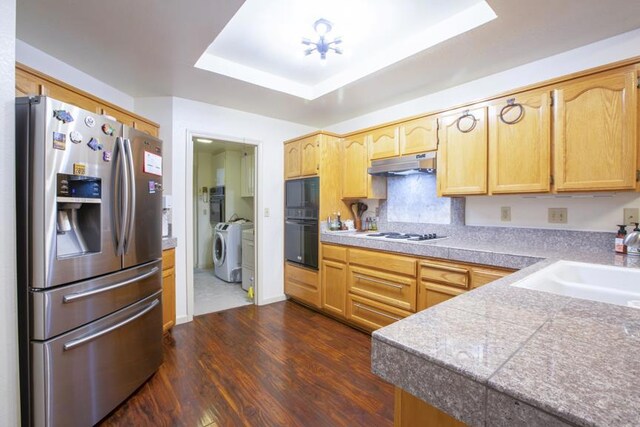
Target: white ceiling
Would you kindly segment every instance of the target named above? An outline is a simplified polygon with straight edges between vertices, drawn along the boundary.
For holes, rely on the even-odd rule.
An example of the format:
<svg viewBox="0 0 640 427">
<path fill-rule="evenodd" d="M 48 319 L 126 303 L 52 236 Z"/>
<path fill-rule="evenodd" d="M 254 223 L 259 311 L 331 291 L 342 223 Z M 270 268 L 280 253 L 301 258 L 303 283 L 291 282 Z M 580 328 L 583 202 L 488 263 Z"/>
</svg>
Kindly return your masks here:
<svg viewBox="0 0 640 427">
<path fill-rule="evenodd" d="M 484 0 L 459 0 L 451 3 L 438 0 L 409 1 L 381 0 L 328 0 L 316 1 L 284 0 L 247 0 L 244 4 L 198 60 L 197 67 L 310 100 L 315 99 L 443 41 L 470 30 L 495 18 L 495 13 Z M 334 26 L 327 35 L 328 42 L 340 36 L 343 55 L 329 52 L 325 61 L 321 60 L 317 51 L 307 57 L 303 53 L 306 48 L 301 42 L 303 36 L 313 41 L 318 39 L 312 24 L 320 18 L 328 19 Z"/>
<path fill-rule="evenodd" d="M 154 96 L 178 96 L 318 127 L 322 127 L 472 80 L 640 27 L 640 1 L 636 0 L 486 0 L 499 18 L 386 67 L 354 82 L 311 101 L 226 76 L 199 69 L 193 66 L 243 4 L 243 0 L 191 0 L 187 2 L 172 0 L 112 0 L 108 2 L 93 0 L 58 0 L 47 5 L 37 0 L 19 0 L 17 4 L 17 35 L 19 39 L 135 97 Z M 426 0 L 406 1 L 416 7 Z"/>
</svg>

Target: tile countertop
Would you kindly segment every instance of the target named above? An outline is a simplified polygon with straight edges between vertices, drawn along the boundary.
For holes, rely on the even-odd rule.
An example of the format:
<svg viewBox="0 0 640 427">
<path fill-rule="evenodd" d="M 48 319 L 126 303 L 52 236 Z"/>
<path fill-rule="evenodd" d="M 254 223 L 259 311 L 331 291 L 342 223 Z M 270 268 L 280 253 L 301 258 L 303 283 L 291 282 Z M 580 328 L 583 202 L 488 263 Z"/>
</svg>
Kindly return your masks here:
<svg viewBox="0 0 640 427">
<path fill-rule="evenodd" d="M 372 369 L 374 373 L 471 426 L 618 426 L 640 425 L 640 310 L 567 297 L 515 287 L 510 285 L 560 259 L 591 262 L 640 268 L 640 259 L 593 250 L 581 252 L 552 249 L 532 244 L 525 248 L 516 248 L 512 245 L 477 241 L 466 243 L 462 236 L 430 244 L 391 242 L 346 235 L 322 233 L 322 241 L 403 253 L 523 269 L 504 278 L 418 313 L 374 332 L 372 336 Z"/>
<path fill-rule="evenodd" d="M 162 251 L 174 248 L 177 246 L 177 237 L 165 236 L 162 239 Z"/>
</svg>

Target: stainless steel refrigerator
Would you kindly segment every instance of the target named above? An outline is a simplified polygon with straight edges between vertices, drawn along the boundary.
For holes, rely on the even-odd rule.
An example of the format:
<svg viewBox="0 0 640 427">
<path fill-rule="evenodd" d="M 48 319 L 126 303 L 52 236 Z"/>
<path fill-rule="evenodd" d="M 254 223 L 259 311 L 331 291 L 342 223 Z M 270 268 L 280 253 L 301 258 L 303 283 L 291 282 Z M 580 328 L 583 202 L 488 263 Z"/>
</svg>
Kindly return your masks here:
<svg viewBox="0 0 640 427">
<path fill-rule="evenodd" d="M 93 112 L 43 96 L 16 99 L 16 111 L 19 332 L 21 391 L 23 425 L 44 426 L 89 426 L 98 422 L 122 402 L 152 375 L 162 363 L 161 228 L 162 202 L 162 145 L 160 140 Z"/>
</svg>

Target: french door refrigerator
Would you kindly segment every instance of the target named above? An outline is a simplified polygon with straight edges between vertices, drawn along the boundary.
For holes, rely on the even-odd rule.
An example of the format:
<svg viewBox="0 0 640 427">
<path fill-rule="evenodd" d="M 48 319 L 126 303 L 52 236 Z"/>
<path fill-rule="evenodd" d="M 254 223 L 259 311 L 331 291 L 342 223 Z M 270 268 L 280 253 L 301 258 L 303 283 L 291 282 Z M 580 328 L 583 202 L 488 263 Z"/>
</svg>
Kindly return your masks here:
<svg viewBox="0 0 640 427">
<path fill-rule="evenodd" d="M 162 363 L 161 231 L 162 145 L 160 140 L 103 116 L 44 96 L 16 99 L 16 110 L 19 340 L 22 413 L 23 425 L 42 426 L 90 426 L 101 420 L 149 378 Z"/>
</svg>

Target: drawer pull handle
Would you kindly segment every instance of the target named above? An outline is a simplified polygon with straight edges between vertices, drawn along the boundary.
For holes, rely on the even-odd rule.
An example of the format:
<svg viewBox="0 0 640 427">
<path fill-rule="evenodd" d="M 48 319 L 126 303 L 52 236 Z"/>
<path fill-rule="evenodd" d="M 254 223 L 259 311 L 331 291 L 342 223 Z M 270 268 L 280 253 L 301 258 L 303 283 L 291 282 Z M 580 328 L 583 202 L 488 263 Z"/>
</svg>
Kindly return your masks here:
<svg viewBox="0 0 640 427">
<path fill-rule="evenodd" d="M 434 269 L 451 272 L 454 273 L 467 275 L 468 274 L 468 270 L 467 269 L 441 265 L 426 263 L 428 262 L 425 262 L 421 263 L 422 268 L 423 267 Z"/>
<path fill-rule="evenodd" d="M 100 337 L 116 330 L 130 323 L 143 316 L 155 308 L 160 303 L 160 299 L 156 299 L 143 310 L 127 319 L 124 320 L 114 325 L 97 332 L 90 335 L 73 340 L 68 342 L 64 344 L 63 349 L 67 351 L 94 340 Z"/>
<path fill-rule="evenodd" d="M 358 303 L 354 303 L 355 306 L 360 309 L 388 318 L 397 321 L 403 320 L 401 318 L 389 315 L 380 311 L 373 309 Z"/>
<path fill-rule="evenodd" d="M 153 267 L 150 271 L 134 277 L 130 279 L 108 286 L 96 289 L 90 291 L 74 293 L 67 295 L 63 296 L 63 303 L 69 303 L 74 301 L 80 299 L 116 289 L 144 279 L 153 275 L 158 271 L 159 271 L 158 267 Z"/>
<path fill-rule="evenodd" d="M 355 277 L 358 279 L 364 280 L 384 285 L 395 288 L 401 290 L 405 287 L 404 286 L 377 279 L 356 274 Z"/>
</svg>

